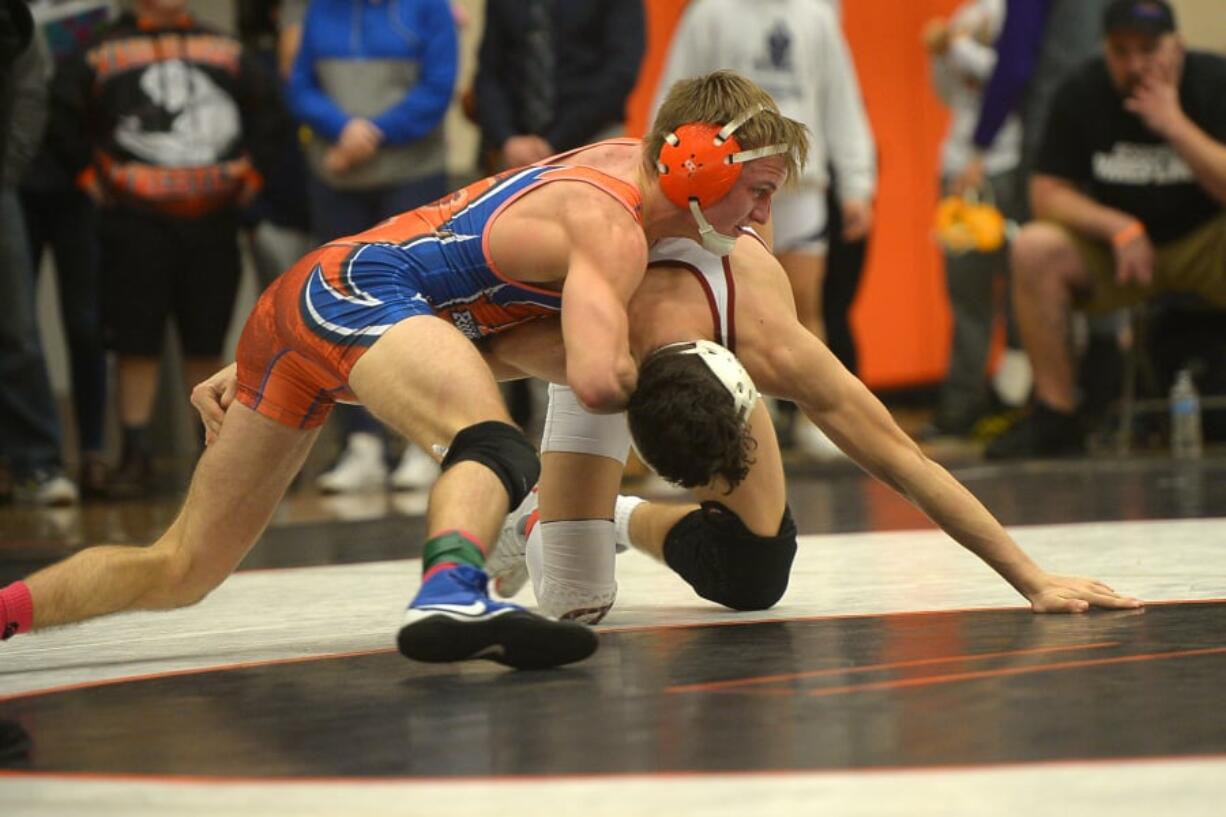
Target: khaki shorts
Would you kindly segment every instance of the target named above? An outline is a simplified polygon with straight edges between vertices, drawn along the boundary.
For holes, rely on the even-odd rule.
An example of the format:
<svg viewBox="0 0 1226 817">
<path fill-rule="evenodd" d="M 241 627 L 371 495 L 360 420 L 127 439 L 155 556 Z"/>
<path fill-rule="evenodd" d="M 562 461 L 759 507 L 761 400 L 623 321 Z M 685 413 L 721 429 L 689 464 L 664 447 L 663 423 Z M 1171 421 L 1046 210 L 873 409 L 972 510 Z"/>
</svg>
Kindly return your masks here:
<svg viewBox="0 0 1226 817">
<path fill-rule="evenodd" d="M 1110 312 L 1149 300 L 1162 293 L 1192 293 L 1217 306 L 1226 307 L 1226 210 L 1187 235 L 1156 247 L 1156 258 L 1153 282 L 1148 286 L 1118 284 L 1115 280 L 1115 261 L 1113 252 L 1107 244 L 1091 240 L 1057 224 L 1070 238 L 1078 250 L 1094 282 L 1093 289 L 1080 294 L 1075 302 L 1075 308 L 1094 314 Z"/>
</svg>

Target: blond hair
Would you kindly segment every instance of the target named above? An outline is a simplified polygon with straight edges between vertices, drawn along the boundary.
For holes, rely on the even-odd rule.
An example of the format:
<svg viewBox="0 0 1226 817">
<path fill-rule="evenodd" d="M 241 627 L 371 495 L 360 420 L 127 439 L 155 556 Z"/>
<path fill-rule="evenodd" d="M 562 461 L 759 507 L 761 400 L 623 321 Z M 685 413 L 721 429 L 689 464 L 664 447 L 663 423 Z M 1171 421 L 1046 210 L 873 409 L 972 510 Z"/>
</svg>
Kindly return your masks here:
<svg viewBox="0 0 1226 817">
<path fill-rule="evenodd" d="M 731 70 L 720 70 L 703 76 L 680 80 L 673 84 L 662 103 L 649 131 L 644 138 L 644 161 L 653 177 L 657 172 L 656 161 L 667 136 L 681 126 L 691 123 L 724 124 L 760 104 L 763 109 L 738 128 L 733 136 L 745 150 L 781 144 L 787 147 L 785 157 L 789 179 L 796 179 L 802 173 L 808 158 L 809 140 L 807 129 L 802 123 L 783 116 L 771 96 L 749 79 Z"/>
</svg>

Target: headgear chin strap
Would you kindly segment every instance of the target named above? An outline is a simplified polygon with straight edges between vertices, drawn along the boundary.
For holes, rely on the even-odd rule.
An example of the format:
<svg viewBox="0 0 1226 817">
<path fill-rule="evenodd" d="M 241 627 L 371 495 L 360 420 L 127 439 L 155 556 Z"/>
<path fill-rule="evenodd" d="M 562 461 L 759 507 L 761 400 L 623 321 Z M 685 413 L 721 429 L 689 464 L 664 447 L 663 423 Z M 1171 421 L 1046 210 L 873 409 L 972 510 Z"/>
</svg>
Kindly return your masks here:
<svg viewBox="0 0 1226 817">
<path fill-rule="evenodd" d="M 717 378 L 733 398 L 739 423 L 745 424 L 759 396 L 751 377 L 733 353 L 721 345 L 705 340 L 698 340 L 668 344 L 656 350 L 655 353 L 690 354 L 696 355 Z"/>
<path fill-rule="evenodd" d="M 763 104 L 757 104 L 721 127 L 710 123 L 690 123 L 681 126 L 666 136 L 657 163 L 661 188 L 667 198 L 676 206 L 690 210 L 698 224 L 700 237 L 705 248 L 718 255 L 725 256 L 731 253 L 737 237 L 718 233 L 702 214 L 701 209 L 715 204 L 731 190 L 741 173 L 745 162 L 786 153 L 787 145 L 779 144 L 743 151 L 739 142 L 733 135 L 746 121 L 766 109 Z"/>
</svg>

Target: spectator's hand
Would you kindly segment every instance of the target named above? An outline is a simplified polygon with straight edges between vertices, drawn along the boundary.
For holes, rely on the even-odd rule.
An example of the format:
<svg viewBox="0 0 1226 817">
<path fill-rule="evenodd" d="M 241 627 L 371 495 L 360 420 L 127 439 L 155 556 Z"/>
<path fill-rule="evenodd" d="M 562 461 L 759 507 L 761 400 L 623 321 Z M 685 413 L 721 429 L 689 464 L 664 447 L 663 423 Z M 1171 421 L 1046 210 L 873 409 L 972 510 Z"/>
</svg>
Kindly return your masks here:
<svg viewBox="0 0 1226 817">
<path fill-rule="evenodd" d="M 1139 117 L 1149 129 L 1161 136 L 1166 137 L 1180 125 L 1185 117 L 1180 104 L 1178 87 L 1183 63 L 1183 48 L 1175 37 L 1166 37 L 1160 44 L 1151 69 L 1133 90 L 1129 98 L 1124 101 L 1125 108 Z"/>
<path fill-rule="evenodd" d="M 350 169 L 351 164 L 345 152 L 338 146 L 333 146 L 326 151 L 323 160 L 323 165 L 328 172 L 338 175 L 342 175 Z"/>
<path fill-rule="evenodd" d="M 237 363 L 231 364 L 195 386 L 191 393 L 191 403 L 200 415 L 205 431 L 205 440 L 206 446 L 213 443 L 219 434 L 226 411 L 235 398 L 237 387 Z"/>
<path fill-rule="evenodd" d="M 335 146 L 347 160 L 348 168 L 361 164 L 369 160 L 375 153 L 383 140 L 383 133 L 368 120 L 361 118 L 353 118 L 345 125 Z"/>
<path fill-rule="evenodd" d="M 1147 287 L 1152 281 L 1155 263 L 1155 251 L 1152 241 L 1143 231 L 1139 231 L 1135 236 L 1123 243 L 1114 245 L 1114 252 L 1116 265 L 1115 272 L 1116 282 L 1121 285 L 1134 284 Z"/>
<path fill-rule="evenodd" d="M 852 242 L 860 241 L 866 237 L 872 228 L 873 218 L 872 202 L 868 200 L 855 200 L 841 202 L 842 220 L 842 236 L 845 241 Z"/>
<path fill-rule="evenodd" d="M 1122 595 L 1103 583 L 1086 578 L 1048 575 L 1038 589 L 1027 595 L 1034 613 L 1078 613 L 1087 611 L 1091 606 L 1113 609 L 1134 609 L 1143 607 L 1143 603 L 1138 599 Z"/>
<path fill-rule="evenodd" d="M 923 45 L 930 55 L 937 56 L 943 56 L 948 50 L 952 41 L 952 32 L 945 19 L 939 18 L 932 18 L 925 24 L 922 34 Z"/>
<path fill-rule="evenodd" d="M 504 162 L 508 168 L 532 164 L 547 158 L 555 153 L 553 147 L 545 139 L 535 135 L 521 135 L 509 138 L 503 145 L 503 156 Z"/>
<path fill-rule="evenodd" d="M 963 168 L 952 181 L 952 191 L 955 195 L 963 196 L 969 191 L 981 191 L 986 183 L 986 175 L 982 155 L 975 151 Z"/>
</svg>

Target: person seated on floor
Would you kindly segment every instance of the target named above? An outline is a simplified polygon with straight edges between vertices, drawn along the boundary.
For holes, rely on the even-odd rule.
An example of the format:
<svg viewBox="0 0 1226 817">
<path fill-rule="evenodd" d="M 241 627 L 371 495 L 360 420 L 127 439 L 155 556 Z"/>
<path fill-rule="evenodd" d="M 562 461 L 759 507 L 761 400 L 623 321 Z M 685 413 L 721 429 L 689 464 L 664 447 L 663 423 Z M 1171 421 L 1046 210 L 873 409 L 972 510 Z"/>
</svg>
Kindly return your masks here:
<svg viewBox="0 0 1226 817">
<path fill-rule="evenodd" d="M 1191 292 L 1216 305 L 1226 305 L 1226 104 L 1226 58 L 1185 49 L 1177 33 L 1174 14 L 1166 0 L 1115 0 L 1104 13 L 1105 52 L 1070 75 L 1057 92 L 1030 187 L 1033 210 L 1039 220 L 1026 225 L 1014 241 L 1012 257 L 1014 302 L 1024 345 L 1033 365 L 1035 394 L 1030 414 L 990 444 L 985 453 L 991 460 L 1074 454 L 1084 449 L 1084 431 L 1079 418 L 1067 319 L 1073 308 L 1096 315 L 1142 303 L 1163 292 Z"/>
</svg>

